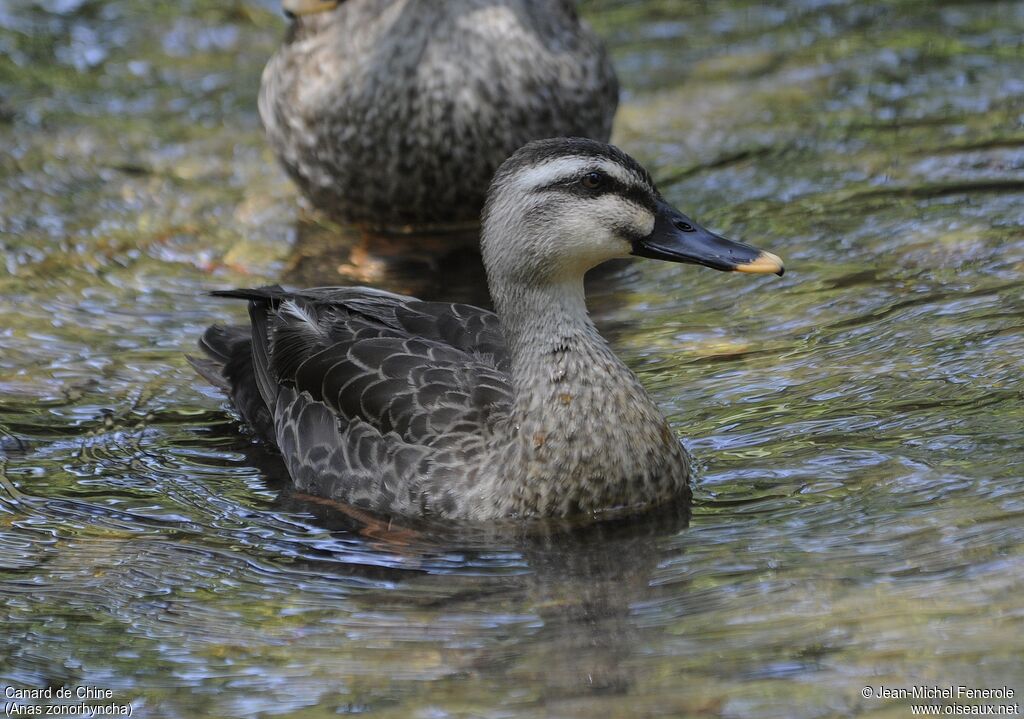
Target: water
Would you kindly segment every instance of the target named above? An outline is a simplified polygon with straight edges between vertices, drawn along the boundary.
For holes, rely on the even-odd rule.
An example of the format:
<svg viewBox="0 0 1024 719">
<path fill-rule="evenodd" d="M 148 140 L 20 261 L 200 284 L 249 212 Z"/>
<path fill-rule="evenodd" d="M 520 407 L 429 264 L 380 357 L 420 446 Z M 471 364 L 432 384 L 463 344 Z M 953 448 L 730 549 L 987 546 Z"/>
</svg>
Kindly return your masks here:
<svg viewBox="0 0 1024 719">
<path fill-rule="evenodd" d="M 1024 2 L 589 2 L 583 10 L 610 43 L 626 90 L 615 140 L 649 166 L 669 199 L 705 224 L 786 257 L 785 278 L 749 277 L 651 262 L 611 269 L 592 281 L 592 305 L 600 326 L 654 394 L 700 464 L 692 516 L 659 516 L 568 532 L 562 527 L 468 529 L 387 525 L 290 494 L 279 465 L 241 433 L 220 396 L 191 373 L 183 357 L 207 323 L 242 319 L 242 307 L 203 296 L 208 289 L 276 281 L 374 281 L 401 290 L 479 298 L 469 263 L 438 277 L 437 242 L 412 256 L 399 245 L 376 257 L 297 207 L 292 187 L 271 162 L 254 109 L 259 72 L 283 30 L 273 2 L 43 0 L 0 4 L 0 308 L 0 597 L 0 685 L 16 688 L 100 686 L 142 717 L 690 717 L 908 717 L 910 700 L 862 698 L 863 686 L 960 685 L 1024 688 L 1024 405 L 1021 386 L 1024 322 Z"/>
</svg>

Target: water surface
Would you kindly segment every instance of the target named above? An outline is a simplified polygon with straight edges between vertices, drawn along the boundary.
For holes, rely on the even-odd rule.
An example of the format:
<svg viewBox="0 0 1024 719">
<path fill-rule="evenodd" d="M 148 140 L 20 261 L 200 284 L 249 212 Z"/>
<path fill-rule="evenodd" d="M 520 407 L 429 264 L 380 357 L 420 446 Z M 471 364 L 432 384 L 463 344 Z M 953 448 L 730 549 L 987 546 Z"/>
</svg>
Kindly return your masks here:
<svg viewBox="0 0 1024 719">
<path fill-rule="evenodd" d="M 785 278 L 741 276 L 651 262 L 614 268 L 590 282 L 597 321 L 660 403 L 700 464 L 692 516 L 662 515 L 567 533 L 541 527 L 519 532 L 387 526 L 290 494 L 279 465 L 243 434 L 219 394 L 193 375 L 184 358 L 207 323 L 242 320 L 243 308 L 203 296 L 208 289 L 274 281 L 373 282 L 430 295 L 480 296 L 470 268 L 438 260 L 435 244 L 412 256 L 400 247 L 370 258 L 363 238 L 344 236 L 303 210 L 264 146 L 254 101 L 260 70 L 284 29 L 273 2 L 20 0 L 0 5 L 0 422 L 0 686 L 98 686 L 143 717 L 751 717 L 908 716 L 908 701 L 862 698 L 862 687 L 960 684 L 1024 688 L 1024 401 L 1024 2 L 593 1 L 582 9 L 611 45 L 625 90 L 615 140 L 650 167 L 668 199 L 713 228 L 778 253 L 788 260 Z"/>
</svg>

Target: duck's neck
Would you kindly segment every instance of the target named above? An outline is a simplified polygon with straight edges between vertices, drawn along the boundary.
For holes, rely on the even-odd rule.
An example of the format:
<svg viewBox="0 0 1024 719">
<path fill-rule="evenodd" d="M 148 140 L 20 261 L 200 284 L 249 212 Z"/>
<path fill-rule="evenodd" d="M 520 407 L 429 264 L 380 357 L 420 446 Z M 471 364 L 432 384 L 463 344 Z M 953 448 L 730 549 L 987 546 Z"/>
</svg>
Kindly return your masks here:
<svg viewBox="0 0 1024 719">
<path fill-rule="evenodd" d="M 599 357 L 613 361 L 623 373 L 630 373 L 614 355 L 595 327 L 587 312 L 582 276 L 540 285 L 497 280 L 492 287 L 492 293 L 510 352 L 513 384 L 520 403 L 531 401 L 538 392 L 546 390 L 548 385 L 579 381 L 590 382 L 588 375 L 592 360 Z"/>
<path fill-rule="evenodd" d="M 492 280 L 491 287 L 511 355 L 511 372 L 515 398 L 511 421 L 514 438 L 508 454 L 517 497 L 526 508 L 551 514 L 569 514 L 614 506 L 648 503 L 674 495 L 686 480 L 687 468 L 680 448 L 666 421 L 633 373 L 615 355 L 587 316 L 582 277 L 567 281 L 537 285 Z"/>
</svg>

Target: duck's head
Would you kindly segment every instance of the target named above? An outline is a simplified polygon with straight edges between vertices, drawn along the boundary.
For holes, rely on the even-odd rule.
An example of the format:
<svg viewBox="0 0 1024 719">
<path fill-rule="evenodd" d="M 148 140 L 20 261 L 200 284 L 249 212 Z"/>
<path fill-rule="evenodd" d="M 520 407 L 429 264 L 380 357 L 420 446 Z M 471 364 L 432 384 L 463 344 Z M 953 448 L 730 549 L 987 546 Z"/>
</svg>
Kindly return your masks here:
<svg viewBox="0 0 1024 719">
<path fill-rule="evenodd" d="M 343 0 L 282 0 L 282 4 L 285 14 L 292 18 L 312 15 L 334 9 Z"/>
<path fill-rule="evenodd" d="M 489 275 L 534 282 L 581 277 L 587 270 L 607 260 L 635 256 L 702 265 L 724 271 L 784 274 L 783 262 L 778 256 L 712 233 L 664 201 L 648 173 L 637 161 L 614 146 L 578 137 L 533 141 L 517 151 L 501 165 L 491 184 L 483 217 L 482 250 Z"/>
</svg>

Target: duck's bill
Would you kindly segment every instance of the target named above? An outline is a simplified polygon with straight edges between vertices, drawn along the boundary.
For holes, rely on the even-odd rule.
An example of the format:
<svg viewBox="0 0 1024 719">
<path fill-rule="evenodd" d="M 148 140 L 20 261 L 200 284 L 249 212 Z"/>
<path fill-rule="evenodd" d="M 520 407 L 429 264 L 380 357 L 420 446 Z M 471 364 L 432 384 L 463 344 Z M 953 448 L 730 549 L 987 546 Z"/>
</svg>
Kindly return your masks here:
<svg viewBox="0 0 1024 719">
<path fill-rule="evenodd" d="M 282 0 L 283 9 L 287 13 L 294 16 L 308 15 L 329 10 L 338 5 L 339 0 Z"/>
<path fill-rule="evenodd" d="M 666 203 L 659 203 L 654 228 L 650 235 L 634 242 L 632 254 L 641 257 L 701 265 L 723 271 L 784 274 L 784 265 L 780 257 L 749 245 L 722 237 L 702 227 Z"/>
</svg>

